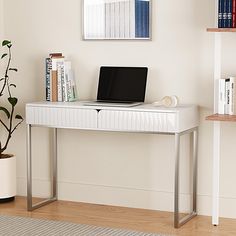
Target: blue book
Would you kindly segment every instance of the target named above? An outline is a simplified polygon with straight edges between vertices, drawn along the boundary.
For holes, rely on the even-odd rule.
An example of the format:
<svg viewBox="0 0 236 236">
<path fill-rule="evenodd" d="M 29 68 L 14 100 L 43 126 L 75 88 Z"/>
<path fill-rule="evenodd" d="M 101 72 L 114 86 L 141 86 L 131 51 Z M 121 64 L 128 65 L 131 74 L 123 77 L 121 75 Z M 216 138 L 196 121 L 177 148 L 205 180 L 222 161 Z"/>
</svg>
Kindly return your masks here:
<svg viewBox="0 0 236 236">
<path fill-rule="evenodd" d="M 227 25 L 226 23 L 227 28 L 231 28 L 232 26 L 232 15 L 233 7 L 232 9 L 233 1 L 231 0 L 227 0 L 227 5 L 226 3 L 227 7 Z"/>
<path fill-rule="evenodd" d="M 218 28 L 222 28 L 223 26 L 223 21 L 222 23 L 223 19 L 223 1 L 225 0 L 219 0 L 218 9 Z"/>
<path fill-rule="evenodd" d="M 222 28 L 227 28 L 228 22 L 227 24 L 228 18 L 228 12 L 227 14 L 229 0 L 223 0 L 223 7 L 222 22 Z"/>
</svg>

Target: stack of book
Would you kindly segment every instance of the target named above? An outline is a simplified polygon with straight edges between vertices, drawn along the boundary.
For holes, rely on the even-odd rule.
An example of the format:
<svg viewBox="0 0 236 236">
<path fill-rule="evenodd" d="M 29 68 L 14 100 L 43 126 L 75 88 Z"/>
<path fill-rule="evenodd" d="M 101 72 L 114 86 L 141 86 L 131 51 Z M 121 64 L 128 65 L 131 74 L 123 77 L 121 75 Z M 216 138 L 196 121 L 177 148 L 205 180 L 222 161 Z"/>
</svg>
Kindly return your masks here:
<svg viewBox="0 0 236 236">
<path fill-rule="evenodd" d="M 218 27 L 221 28 L 236 28 L 236 0 L 219 0 L 218 9 Z"/>
<path fill-rule="evenodd" d="M 57 101 L 61 102 L 65 101 L 66 102 L 73 101 L 77 99 L 77 92 L 75 78 L 74 78 L 71 66 L 71 62 L 66 60 L 62 54 L 63 53 L 51 53 L 47 59 L 46 57 L 46 100 L 49 101 L 57 102 Z"/>
<path fill-rule="evenodd" d="M 235 102 L 236 97 L 235 92 L 236 94 L 236 77 L 230 77 L 226 79 L 219 79 L 218 82 L 218 113 L 221 114 L 235 115 L 236 113 L 236 100 Z"/>
</svg>

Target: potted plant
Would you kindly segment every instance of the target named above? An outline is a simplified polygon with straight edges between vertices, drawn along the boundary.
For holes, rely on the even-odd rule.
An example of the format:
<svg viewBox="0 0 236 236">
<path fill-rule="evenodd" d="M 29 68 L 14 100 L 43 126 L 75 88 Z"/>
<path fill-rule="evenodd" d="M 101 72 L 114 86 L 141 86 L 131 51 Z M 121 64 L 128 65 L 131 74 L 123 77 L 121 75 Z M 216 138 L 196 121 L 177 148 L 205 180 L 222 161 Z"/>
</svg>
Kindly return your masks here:
<svg viewBox="0 0 236 236">
<path fill-rule="evenodd" d="M 3 49 L 6 50 L 1 56 L 1 61 L 6 65 L 0 68 L 4 68 L 3 74 L 0 78 L 0 202 L 4 202 L 14 200 L 16 193 L 16 159 L 14 155 L 5 153 L 9 144 L 9 142 L 12 137 L 12 135 L 20 124 L 23 122 L 22 116 L 16 113 L 16 107 L 18 100 L 14 95 L 13 97 L 12 88 L 16 88 L 15 84 L 11 82 L 10 76 L 12 72 L 17 72 L 17 68 L 11 68 L 12 56 L 11 52 L 12 44 L 9 40 L 3 40 L 2 45 Z"/>
</svg>

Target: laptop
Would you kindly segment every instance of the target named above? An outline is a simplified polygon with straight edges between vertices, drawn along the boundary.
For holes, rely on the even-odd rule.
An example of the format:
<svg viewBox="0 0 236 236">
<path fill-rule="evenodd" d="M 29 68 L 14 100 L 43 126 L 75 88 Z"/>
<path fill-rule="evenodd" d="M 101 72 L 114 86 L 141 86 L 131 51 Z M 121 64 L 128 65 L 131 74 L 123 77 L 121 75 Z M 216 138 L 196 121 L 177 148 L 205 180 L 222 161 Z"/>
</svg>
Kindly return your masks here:
<svg viewBox="0 0 236 236">
<path fill-rule="evenodd" d="M 97 95 L 97 101 L 87 102 L 83 105 L 100 106 L 119 106 L 126 107 L 135 106 L 143 103 L 145 99 L 146 83 L 147 79 L 148 67 L 121 67 L 105 66 L 100 67 L 99 81 Z"/>
</svg>

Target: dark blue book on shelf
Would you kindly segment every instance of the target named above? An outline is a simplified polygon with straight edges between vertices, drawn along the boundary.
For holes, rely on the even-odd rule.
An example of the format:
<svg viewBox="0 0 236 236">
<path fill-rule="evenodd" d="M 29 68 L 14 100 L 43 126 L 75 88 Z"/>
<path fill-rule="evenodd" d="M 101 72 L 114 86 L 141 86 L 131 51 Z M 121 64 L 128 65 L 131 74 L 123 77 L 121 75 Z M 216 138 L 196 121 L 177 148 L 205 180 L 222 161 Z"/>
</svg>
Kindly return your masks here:
<svg viewBox="0 0 236 236">
<path fill-rule="evenodd" d="M 219 0 L 218 7 L 218 28 L 222 28 L 223 26 L 223 21 L 222 23 L 223 19 L 223 1 L 225 0 Z"/>
<path fill-rule="evenodd" d="M 222 5 L 223 3 L 223 7 L 222 22 L 222 28 L 227 28 L 227 24 L 228 18 L 227 20 L 228 16 L 227 10 L 228 8 L 228 2 L 230 1 L 226 0 L 223 0 Z"/>
<path fill-rule="evenodd" d="M 46 101 L 50 101 L 51 94 L 50 79 L 50 72 L 52 68 L 50 67 L 52 67 L 51 60 L 50 58 L 46 58 L 45 62 L 46 64 Z"/>
<path fill-rule="evenodd" d="M 139 0 L 135 0 L 135 37 L 138 38 L 148 38 L 149 36 L 149 1 Z"/>
<path fill-rule="evenodd" d="M 226 26 L 227 28 L 231 28 L 232 26 L 232 17 L 233 7 L 232 9 L 233 1 L 231 0 L 227 0 L 227 5 L 226 3 L 227 7 L 227 21 Z"/>
</svg>

